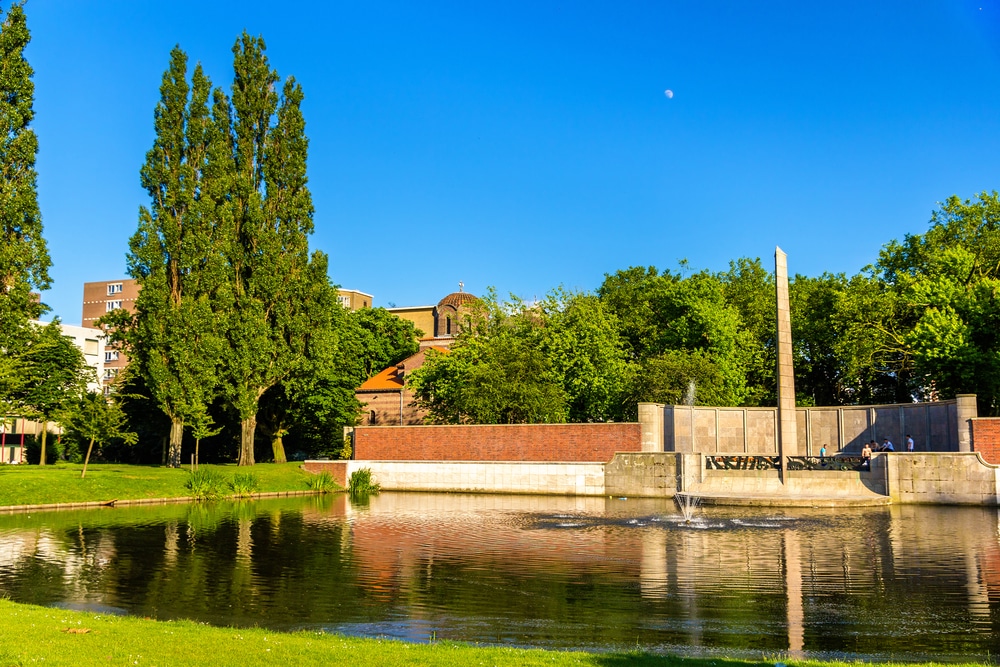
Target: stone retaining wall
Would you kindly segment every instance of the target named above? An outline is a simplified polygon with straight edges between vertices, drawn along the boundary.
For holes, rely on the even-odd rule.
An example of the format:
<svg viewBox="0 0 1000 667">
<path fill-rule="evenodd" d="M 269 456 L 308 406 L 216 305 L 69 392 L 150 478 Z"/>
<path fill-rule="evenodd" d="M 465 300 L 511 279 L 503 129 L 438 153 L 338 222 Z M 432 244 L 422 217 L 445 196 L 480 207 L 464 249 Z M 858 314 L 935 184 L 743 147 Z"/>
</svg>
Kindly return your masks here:
<svg viewBox="0 0 1000 667">
<path fill-rule="evenodd" d="M 967 453 L 893 454 L 884 457 L 887 467 L 888 493 L 894 503 L 911 504 L 955 504 L 996 505 L 1000 496 L 1000 466 L 985 462 L 978 452 Z"/>
<path fill-rule="evenodd" d="M 858 454 L 865 442 L 890 438 L 899 452 L 903 449 L 907 433 L 913 436 L 917 452 L 970 451 L 971 429 L 976 416 L 975 395 L 962 395 L 953 400 L 936 402 L 885 405 L 796 408 L 797 452 L 785 451 L 785 455 L 818 455 L 821 446 L 826 445 L 829 456 L 841 452 Z M 731 453 L 772 455 L 777 453 L 777 408 L 701 407 L 640 404 L 639 414 L 660 431 L 656 433 L 647 425 L 644 440 L 646 450 L 706 453 Z M 651 422 L 657 411 L 662 412 L 662 421 Z M 659 443 L 652 440 L 662 432 Z"/>
</svg>

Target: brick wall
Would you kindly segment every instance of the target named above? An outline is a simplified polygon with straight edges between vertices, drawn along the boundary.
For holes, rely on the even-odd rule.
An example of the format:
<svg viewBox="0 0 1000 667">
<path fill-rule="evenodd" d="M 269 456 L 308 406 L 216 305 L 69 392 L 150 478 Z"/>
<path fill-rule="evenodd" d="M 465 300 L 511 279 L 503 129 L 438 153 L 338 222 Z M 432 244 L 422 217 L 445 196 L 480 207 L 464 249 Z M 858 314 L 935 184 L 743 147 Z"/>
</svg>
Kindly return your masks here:
<svg viewBox="0 0 1000 667">
<path fill-rule="evenodd" d="M 304 463 L 302 467 L 308 472 L 315 474 L 323 472 L 328 472 L 336 483 L 342 487 L 347 488 L 349 479 L 347 474 L 348 466 L 348 462 L 343 460 L 333 461 L 325 461 L 311 460 Z"/>
<path fill-rule="evenodd" d="M 1000 464 L 1000 418 L 976 418 L 971 420 L 972 426 L 972 443 L 973 451 L 980 452 L 984 460 L 990 463 Z"/>
<path fill-rule="evenodd" d="M 613 423 L 608 424 L 559 424 L 363 427 L 355 428 L 355 458 L 359 460 L 514 461 L 578 462 L 609 462 L 616 452 L 641 452 L 640 424 L 636 423 Z"/>
</svg>

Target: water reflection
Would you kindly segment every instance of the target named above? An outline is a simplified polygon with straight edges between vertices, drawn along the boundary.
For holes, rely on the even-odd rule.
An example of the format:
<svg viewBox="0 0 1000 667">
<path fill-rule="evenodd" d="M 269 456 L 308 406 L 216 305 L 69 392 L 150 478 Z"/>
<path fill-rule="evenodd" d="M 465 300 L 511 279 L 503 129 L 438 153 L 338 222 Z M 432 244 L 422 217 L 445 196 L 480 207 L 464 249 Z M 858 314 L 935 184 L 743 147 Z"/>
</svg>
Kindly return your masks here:
<svg viewBox="0 0 1000 667">
<path fill-rule="evenodd" d="M 995 510 L 914 506 L 844 511 L 816 510 L 741 512 L 703 507 L 688 525 L 669 501 L 584 498 L 385 493 L 355 507 L 343 496 L 207 505 L 189 505 L 0 517 L 0 593 L 20 601 L 234 625 L 258 625 L 280 629 L 306 628 L 425 641 L 430 636 L 467 641 L 569 648 L 633 648 L 727 654 L 896 659 L 986 658 L 1000 638 L 1000 518 Z"/>
</svg>

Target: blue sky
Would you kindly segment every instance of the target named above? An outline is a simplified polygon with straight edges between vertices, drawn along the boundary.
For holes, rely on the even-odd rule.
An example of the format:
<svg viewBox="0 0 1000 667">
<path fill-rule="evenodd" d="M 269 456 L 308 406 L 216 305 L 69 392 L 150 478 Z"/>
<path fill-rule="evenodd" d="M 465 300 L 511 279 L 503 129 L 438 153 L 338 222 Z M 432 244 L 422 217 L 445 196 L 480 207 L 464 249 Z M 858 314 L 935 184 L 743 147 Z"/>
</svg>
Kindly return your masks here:
<svg viewBox="0 0 1000 667">
<path fill-rule="evenodd" d="M 931 213 L 944 198 L 1000 188 L 1000 0 L 781 2 L 385 2 L 135 1 L 29 0 L 26 9 L 33 38 L 27 54 L 35 70 L 40 202 L 52 258 L 54 286 L 42 297 L 66 323 L 79 323 L 83 282 L 124 276 L 127 244 L 146 196 L 139 186 L 138 170 L 153 139 L 153 111 L 170 50 L 177 43 L 222 87 L 231 84 L 231 47 L 242 30 L 265 36 L 272 67 L 301 81 L 310 147 L 309 174 L 316 212 L 312 246 L 328 252 L 333 282 L 374 294 L 376 306 L 432 304 L 464 280 L 467 290 L 480 294 L 489 285 L 530 299 L 556 287 L 596 290 L 606 273 L 638 264 L 674 269 L 683 257 L 695 268 L 722 270 L 736 257 L 760 257 L 770 266 L 775 244 L 787 251 L 792 273 L 857 272 L 891 239 L 925 231 Z"/>
</svg>

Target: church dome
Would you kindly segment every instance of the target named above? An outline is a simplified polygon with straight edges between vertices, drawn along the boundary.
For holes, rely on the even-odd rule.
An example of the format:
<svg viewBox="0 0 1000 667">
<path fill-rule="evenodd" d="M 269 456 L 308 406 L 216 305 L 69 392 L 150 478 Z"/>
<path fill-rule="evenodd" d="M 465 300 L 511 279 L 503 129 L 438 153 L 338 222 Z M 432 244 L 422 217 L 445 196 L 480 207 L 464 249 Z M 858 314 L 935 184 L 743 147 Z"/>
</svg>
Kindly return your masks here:
<svg viewBox="0 0 1000 667">
<path fill-rule="evenodd" d="M 437 304 L 439 308 L 446 306 L 451 306 L 457 310 L 463 305 L 479 300 L 477 297 L 470 293 L 459 291 L 447 295 Z"/>
</svg>

